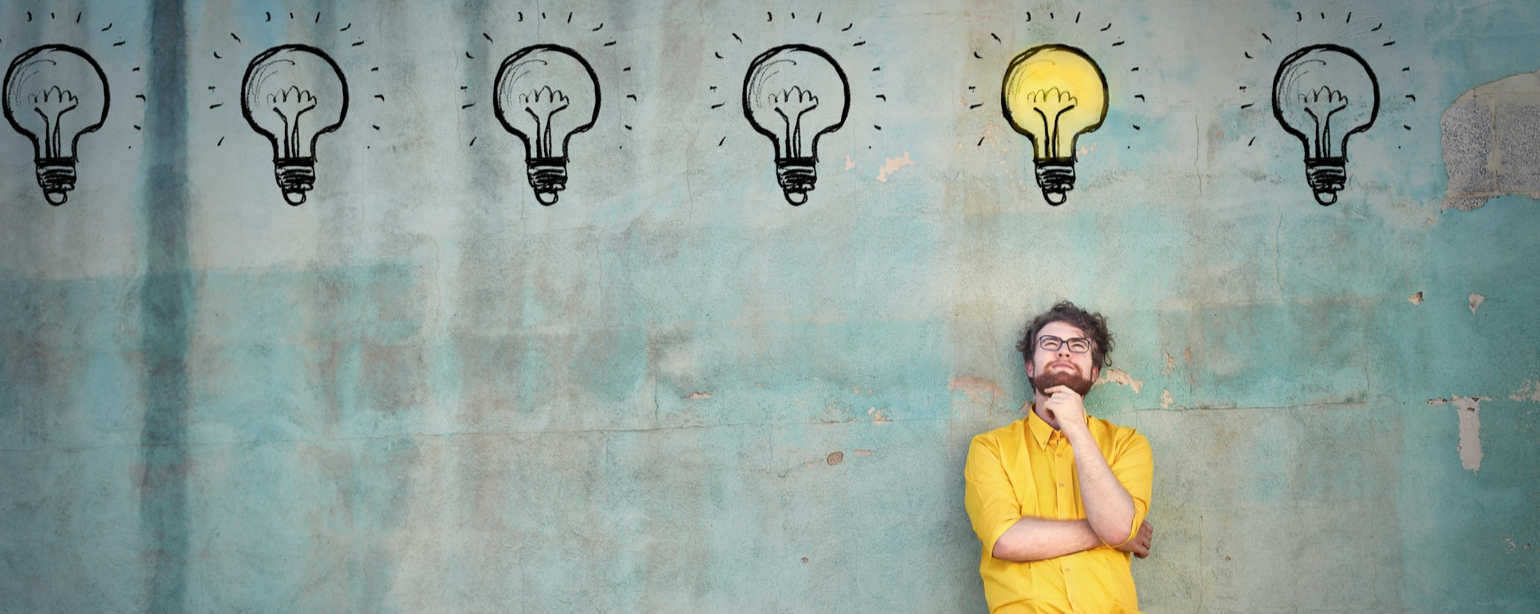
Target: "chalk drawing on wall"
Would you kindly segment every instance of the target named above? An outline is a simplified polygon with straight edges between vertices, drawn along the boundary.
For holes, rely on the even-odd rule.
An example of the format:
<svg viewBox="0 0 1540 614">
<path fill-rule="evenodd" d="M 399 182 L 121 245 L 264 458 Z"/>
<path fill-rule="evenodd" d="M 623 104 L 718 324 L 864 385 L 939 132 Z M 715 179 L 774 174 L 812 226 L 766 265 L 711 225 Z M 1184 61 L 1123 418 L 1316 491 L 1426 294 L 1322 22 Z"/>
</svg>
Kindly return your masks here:
<svg viewBox="0 0 1540 614">
<path fill-rule="evenodd" d="M 760 11 L 708 47 L 702 125 L 723 131 L 703 139 L 702 146 L 739 151 L 741 155 L 704 154 L 740 167 L 731 171 L 754 179 L 755 191 L 775 186 L 785 202 L 795 207 L 806 204 L 815 188 L 845 174 L 840 186 L 849 188 L 860 173 L 886 184 L 893 169 L 880 170 L 886 160 L 906 158 L 902 150 L 862 152 L 895 144 L 885 141 L 880 111 L 887 105 L 882 43 L 867 40 L 859 23 L 838 17 L 837 11 L 781 12 Z M 769 163 L 774 163 L 775 184 L 769 183 Z M 844 164 L 830 164 L 825 158 L 832 155 Z M 863 126 L 850 124 L 851 117 L 862 118 Z M 745 174 L 742 165 L 755 169 Z"/>
<path fill-rule="evenodd" d="M 979 152 L 981 168 L 996 169 L 996 175 L 1009 177 L 1020 190 L 1040 192 L 1046 202 L 1054 207 L 1064 203 L 1075 186 L 1082 158 L 1097 149 L 1097 141 L 1079 137 L 1098 131 L 1100 137 L 1132 149 L 1148 102 L 1142 87 L 1138 52 L 1132 52 L 1112 21 L 1080 12 L 1028 11 L 995 18 L 1001 32 L 980 32 L 968 45 L 967 90 L 953 100 L 970 114 L 965 120 L 978 130 L 976 141 L 971 136 L 957 145 Z M 1012 156 L 1019 144 L 1033 155 L 1031 179 L 1015 165 L 1003 166 L 1002 156 Z M 1110 73 L 1122 87 L 1114 88 Z"/>
<path fill-rule="evenodd" d="M 1105 75 L 1095 61 L 1081 49 L 1061 44 L 1046 44 L 1030 48 L 1016 55 L 1009 64 L 1002 81 L 1001 100 L 1003 115 L 1014 130 L 1032 140 L 1037 181 L 1046 201 L 1053 206 L 1063 204 L 1075 181 L 1076 141 L 1080 135 L 1098 130 L 1105 120 L 1108 108 L 1108 88 Z"/>
<path fill-rule="evenodd" d="M 1333 204 L 1346 183 L 1347 148 L 1349 137 L 1372 128 L 1381 108 L 1378 79 L 1366 61 L 1354 50 L 1338 45 L 1322 44 L 1304 47 L 1287 56 L 1280 64 L 1274 79 L 1272 100 L 1274 116 L 1286 131 L 1298 138 L 1304 146 L 1307 180 L 1318 203 L 1324 206 Z"/>
<path fill-rule="evenodd" d="M 567 183 L 568 143 L 573 135 L 588 131 L 597 123 L 601 106 L 600 88 L 597 75 L 589 62 L 571 48 L 557 45 L 543 44 L 523 48 L 504 59 L 495 78 L 493 101 L 495 115 L 506 130 L 520 139 L 525 145 L 528 181 L 540 204 L 548 206 L 555 204 Z"/>
<path fill-rule="evenodd" d="M 817 182 L 818 138 L 842 128 L 848 116 L 850 105 L 849 80 L 841 67 L 826 51 L 809 45 L 793 44 L 770 48 L 750 62 L 742 87 L 742 103 L 744 116 L 755 130 L 771 141 L 775 151 L 776 174 L 785 199 L 794 206 L 804 204 Z"/>
<path fill-rule="evenodd" d="M 1291 19 L 1271 25 L 1254 39 L 1258 47 L 1244 49 L 1240 55 L 1247 61 L 1266 62 L 1265 66 L 1243 71 L 1239 92 L 1271 97 L 1269 101 L 1256 100 L 1240 105 L 1241 114 L 1236 123 L 1247 131 L 1235 133 L 1250 148 L 1261 134 L 1273 130 L 1262 125 L 1277 125 L 1298 141 L 1304 150 L 1305 180 L 1316 202 L 1325 207 L 1336 203 L 1352 181 L 1349 172 L 1349 137 L 1367 133 L 1372 127 L 1386 123 L 1387 111 L 1395 118 L 1416 105 L 1416 96 L 1404 90 L 1413 89 L 1411 51 L 1399 46 L 1387 23 L 1365 18 L 1363 14 L 1294 11 Z M 1388 133 L 1378 129 L 1371 138 L 1387 149 L 1402 132 Z M 1393 65 L 1402 66 L 1388 75 L 1377 72 L 1373 66 Z M 1414 130 L 1410 124 L 1401 124 L 1406 132 Z M 1362 144 L 1366 137 L 1358 137 L 1353 142 Z M 1402 141 L 1395 149 L 1411 145 Z M 1323 33 L 1331 35 L 1322 42 Z"/>
<path fill-rule="evenodd" d="M 346 118 L 349 102 L 346 78 L 337 63 L 322 50 L 307 45 L 287 44 L 271 48 L 253 57 L 242 80 L 242 113 L 254 131 L 268 139 L 272 147 L 275 178 L 286 202 L 294 207 L 304 203 L 316 180 L 316 144 L 321 135 L 336 131 Z"/>
<path fill-rule="evenodd" d="M 17 56 L 6 71 L 3 88 L 3 107 L 5 116 L 15 130 L 32 141 L 37 180 L 48 203 L 57 206 L 65 203 L 77 180 L 77 145 L 81 135 L 96 131 L 105 123 L 110 105 L 110 93 L 107 79 L 98 62 L 82 49 L 66 45 L 52 44 L 35 47 Z"/>
</svg>

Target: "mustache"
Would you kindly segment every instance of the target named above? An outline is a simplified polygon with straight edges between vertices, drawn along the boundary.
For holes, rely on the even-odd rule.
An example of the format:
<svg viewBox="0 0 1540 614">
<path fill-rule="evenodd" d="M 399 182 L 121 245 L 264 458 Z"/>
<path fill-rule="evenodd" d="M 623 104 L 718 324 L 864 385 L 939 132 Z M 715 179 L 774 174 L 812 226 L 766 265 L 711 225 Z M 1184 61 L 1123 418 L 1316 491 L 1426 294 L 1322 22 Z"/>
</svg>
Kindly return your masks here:
<svg viewBox="0 0 1540 614">
<path fill-rule="evenodd" d="M 1031 378 L 1033 386 L 1037 391 L 1046 394 L 1046 390 L 1061 385 L 1068 387 L 1082 397 L 1088 393 L 1094 384 L 1092 380 L 1082 375 L 1078 371 L 1072 372 L 1054 371 L 1050 370 Z"/>
</svg>

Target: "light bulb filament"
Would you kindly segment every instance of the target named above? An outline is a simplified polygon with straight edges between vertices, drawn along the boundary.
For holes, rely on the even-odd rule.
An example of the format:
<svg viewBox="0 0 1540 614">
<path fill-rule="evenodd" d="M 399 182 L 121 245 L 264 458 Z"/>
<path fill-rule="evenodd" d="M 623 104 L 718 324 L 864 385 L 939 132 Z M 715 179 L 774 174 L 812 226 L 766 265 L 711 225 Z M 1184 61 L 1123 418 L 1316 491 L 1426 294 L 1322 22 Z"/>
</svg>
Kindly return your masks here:
<svg viewBox="0 0 1540 614">
<path fill-rule="evenodd" d="M 308 91 L 301 90 L 295 85 L 276 93 L 267 95 L 273 111 L 281 118 L 285 125 L 284 148 L 285 146 L 284 158 L 294 157 L 294 152 L 301 151 L 299 123 L 300 115 L 315 108 L 318 100 Z"/>
<path fill-rule="evenodd" d="M 535 120 L 536 152 L 539 157 L 553 157 L 551 118 L 557 113 L 567 108 L 570 104 L 569 98 L 560 91 L 547 86 L 531 93 L 520 95 L 520 101 L 525 104 L 525 111 Z"/>
<path fill-rule="evenodd" d="M 779 94 L 772 92 L 770 98 L 773 108 L 786 124 L 786 129 L 784 141 L 787 145 L 788 157 L 802 157 L 801 146 L 801 128 L 800 123 L 802 115 L 818 107 L 818 99 L 811 91 L 795 86 L 788 90 L 784 90 Z"/>
<path fill-rule="evenodd" d="M 1315 122 L 1316 144 L 1315 157 L 1329 157 L 1331 147 L 1330 124 L 1330 116 L 1347 108 L 1349 102 L 1346 96 L 1340 92 L 1324 86 L 1318 90 L 1308 91 L 1301 94 L 1302 108 Z"/>
<path fill-rule="evenodd" d="M 54 158 L 62 157 L 60 116 L 78 107 L 78 99 L 69 91 L 54 86 L 43 91 L 40 99 L 38 94 L 28 95 L 35 112 L 43 118 L 45 139 L 44 148 L 46 157 Z"/>
<path fill-rule="evenodd" d="M 1047 90 L 1040 90 L 1028 93 L 1028 100 L 1043 123 L 1043 133 L 1046 137 L 1044 157 L 1053 158 L 1067 157 L 1059 155 L 1060 148 L 1059 119 L 1063 114 L 1075 108 L 1077 100 L 1071 93 L 1054 87 Z"/>
</svg>

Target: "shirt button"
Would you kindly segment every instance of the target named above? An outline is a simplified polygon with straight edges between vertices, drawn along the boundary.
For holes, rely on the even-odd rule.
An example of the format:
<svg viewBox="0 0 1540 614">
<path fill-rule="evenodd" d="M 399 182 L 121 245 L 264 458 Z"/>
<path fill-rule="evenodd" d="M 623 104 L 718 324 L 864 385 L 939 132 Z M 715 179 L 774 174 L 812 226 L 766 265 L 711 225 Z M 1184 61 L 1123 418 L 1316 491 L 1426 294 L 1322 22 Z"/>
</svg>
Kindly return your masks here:
<svg viewBox="0 0 1540 614">
<path fill-rule="evenodd" d="M 1065 485 L 1065 483 L 1064 482 L 1060 482 L 1059 485 L 1060 487 L 1064 487 Z"/>
</svg>

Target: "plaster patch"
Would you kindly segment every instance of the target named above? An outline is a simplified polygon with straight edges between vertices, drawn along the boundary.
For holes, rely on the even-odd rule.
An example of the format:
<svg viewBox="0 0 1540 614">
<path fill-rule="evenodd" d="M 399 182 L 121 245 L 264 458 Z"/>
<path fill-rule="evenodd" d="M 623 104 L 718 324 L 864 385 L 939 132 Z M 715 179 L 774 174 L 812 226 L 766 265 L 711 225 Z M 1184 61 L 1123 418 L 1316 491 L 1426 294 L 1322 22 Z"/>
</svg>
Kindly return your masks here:
<svg viewBox="0 0 1540 614">
<path fill-rule="evenodd" d="M 1004 396 L 1004 391 L 993 381 L 969 375 L 963 375 L 948 379 L 948 390 L 963 392 L 975 402 L 985 403 L 990 402 L 996 397 Z"/>
<path fill-rule="evenodd" d="M 860 449 L 856 449 L 852 451 L 854 456 L 868 456 L 872 454 L 871 450 Z"/>
<path fill-rule="evenodd" d="M 1171 354 L 1162 352 L 1166 359 L 1166 368 L 1162 371 L 1162 375 L 1169 375 L 1173 371 L 1174 367 L 1174 362 L 1175 358 Z"/>
<path fill-rule="evenodd" d="M 845 164 L 845 170 L 848 171 L 855 167 L 855 163 L 852 158 L 848 153 Z"/>
<path fill-rule="evenodd" d="M 844 455 L 842 451 L 837 451 L 830 453 L 826 458 L 827 465 L 834 466 L 840 464 L 844 459 Z"/>
<path fill-rule="evenodd" d="M 880 410 L 872 406 L 867 412 L 869 416 L 872 416 L 873 423 L 879 425 L 886 423 L 890 419 L 885 416 L 885 410 Z"/>
<path fill-rule="evenodd" d="M 1531 380 L 1526 382 L 1523 386 L 1510 395 L 1509 399 L 1515 401 L 1524 401 L 1540 403 L 1540 380 Z"/>
<path fill-rule="evenodd" d="M 712 395 L 708 393 L 704 392 L 695 392 L 685 397 L 685 400 L 710 399 Z"/>
<path fill-rule="evenodd" d="M 1174 401 L 1170 393 L 1169 389 L 1163 389 L 1160 405 L 1162 409 L 1168 409 L 1173 405 Z"/>
<path fill-rule="evenodd" d="M 903 156 L 899 158 L 888 158 L 883 166 L 879 171 L 877 178 L 879 182 L 886 182 L 888 177 L 898 169 L 902 167 L 910 165 L 914 163 L 910 157 L 909 152 L 905 151 Z"/>
<path fill-rule="evenodd" d="M 1407 300 L 1414 305 L 1421 305 L 1424 299 L 1423 292 L 1419 291 L 1411 295 Z"/>
<path fill-rule="evenodd" d="M 1480 428 L 1479 413 L 1479 404 L 1482 397 L 1462 397 L 1458 395 L 1452 395 L 1450 401 L 1456 408 L 1459 418 L 1459 452 L 1463 468 L 1475 472 L 1479 471 L 1483 456 L 1479 433 Z"/>
<path fill-rule="evenodd" d="M 1134 379 L 1129 373 L 1115 369 L 1106 369 L 1103 373 L 1102 377 L 1097 380 L 1097 383 L 1114 383 L 1131 387 L 1136 395 L 1139 393 L 1144 383 L 1143 381 Z"/>
<path fill-rule="evenodd" d="M 1479 86 L 1465 92 L 1444 112 L 1440 120 L 1444 160 L 1448 177 L 1448 187 L 1443 203 L 1443 209 L 1470 210 L 1481 207 L 1491 198 L 1512 194 L 1540 199 L 1540 139 L 1535 138 L 1540 132 L 1540 72 L 1515 75 Z"/>
<path fill-rule="evenodd" d="M 1487 297 L 1483 295 L 1475 293 L 1472 293 L 1469 297 L 1469 304 L 1471 312 L 1475 314 L 1479 306 L 1485 301 Z"/>
</svg>

